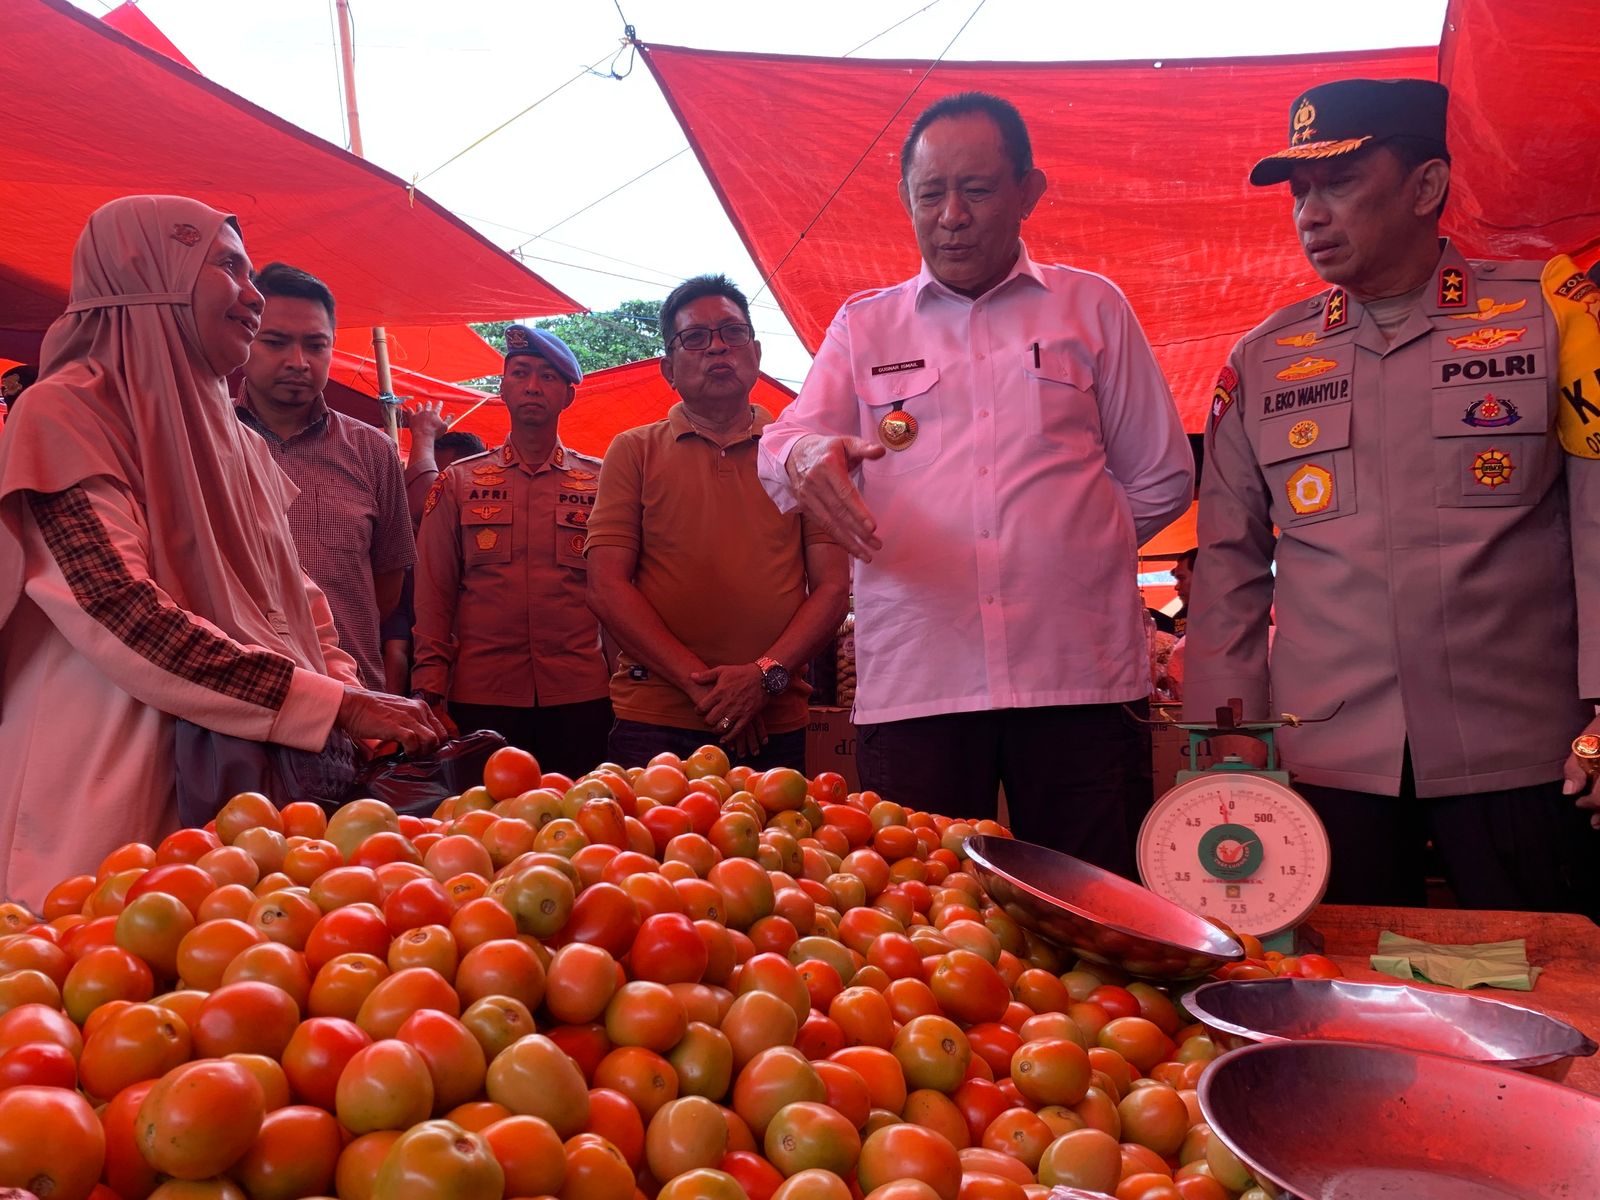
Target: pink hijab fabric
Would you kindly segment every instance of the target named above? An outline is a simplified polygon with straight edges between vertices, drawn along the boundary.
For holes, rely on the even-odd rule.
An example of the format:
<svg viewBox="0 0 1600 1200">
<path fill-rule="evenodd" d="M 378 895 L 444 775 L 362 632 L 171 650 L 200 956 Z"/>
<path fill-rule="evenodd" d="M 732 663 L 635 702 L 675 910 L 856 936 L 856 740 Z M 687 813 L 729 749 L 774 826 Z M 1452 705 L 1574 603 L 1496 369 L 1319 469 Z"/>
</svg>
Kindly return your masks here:
<svg viewBox="0 0 1600 1200">
<path fill-rule="evenodd" d="M 237 419 L 223 379 L 206 363 L 191 298 L 215 236 L 231 217 L 189 198 L 134 195 L 108 203 L 91 216 L 74 252 L 72 288 L 66 313 L 51 326 L 43 342 L 41 376 L 0 439 L 0 628 L 9 620 L 23 591 L 25 491 L 54 493 L 99 476 L 117 480 L 131 492 L 150 530 L 150 576 L 177 606 L 210 623 L 241 644 L 269 649 L 314 672 L 328 673 L 286 514 L 298 490 L 271 458 L 266 443 Z"/>
</svg>

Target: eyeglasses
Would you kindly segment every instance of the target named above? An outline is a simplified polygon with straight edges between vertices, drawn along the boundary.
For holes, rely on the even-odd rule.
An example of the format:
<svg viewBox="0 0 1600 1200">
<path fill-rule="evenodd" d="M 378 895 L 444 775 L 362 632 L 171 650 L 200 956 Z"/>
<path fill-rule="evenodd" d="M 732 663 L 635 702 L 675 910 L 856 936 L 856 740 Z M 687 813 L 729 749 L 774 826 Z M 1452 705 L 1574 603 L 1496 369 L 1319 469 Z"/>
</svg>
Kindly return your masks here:
<svg viewBox="0 0 1600 1200">
<path fill-rule="evenodd" d="M 730 349 L 746 346 L 752 342 L 754 332 L 752 326 L 746 323 L 734 322 L 712 328 L 695 326 L 682 330 L 667 342 L 667 350 L 671 350 L 675 343 L 689 351 L 704 351 L 712 345 L 713 335 L 719 336 L 726 347 Z"/>
</svg>

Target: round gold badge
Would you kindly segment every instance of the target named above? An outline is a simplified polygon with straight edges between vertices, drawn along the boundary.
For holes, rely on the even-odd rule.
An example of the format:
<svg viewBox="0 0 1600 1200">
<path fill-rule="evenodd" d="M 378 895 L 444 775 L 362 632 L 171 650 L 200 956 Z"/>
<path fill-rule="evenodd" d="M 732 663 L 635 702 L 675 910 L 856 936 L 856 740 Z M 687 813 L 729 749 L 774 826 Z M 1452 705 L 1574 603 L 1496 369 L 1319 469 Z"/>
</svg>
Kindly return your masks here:
<svg viewBox="0 0 1600 1200">
<path fill-rule="evenodd" d="M 880 440 L 892 451 L 903 451 L 915 441 L 918 433 L 918 424 L 914 416 L 897 408 L 881 418 L 878 429 Z"/>
</svg>

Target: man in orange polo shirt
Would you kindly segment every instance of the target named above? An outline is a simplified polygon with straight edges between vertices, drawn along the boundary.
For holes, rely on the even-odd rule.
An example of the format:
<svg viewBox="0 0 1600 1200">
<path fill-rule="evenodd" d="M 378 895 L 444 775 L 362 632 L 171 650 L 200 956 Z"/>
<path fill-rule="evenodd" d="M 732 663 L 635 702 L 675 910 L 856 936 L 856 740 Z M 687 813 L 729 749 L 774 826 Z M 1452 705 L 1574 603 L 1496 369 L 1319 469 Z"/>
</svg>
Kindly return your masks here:
<svg viewBox="0 0 1600 1200">
<path fill-rule="evenodd" d="M 675 288 L 661 309 L 662 373 L 681 398 L 666 419 L 620 434 L 607 450 L 587 539 L 589 605 L 622 652 L 610 688 L 615 717 L 609 753 L 623 765 L 641 765 L 663 750 L 686 756 L 711 739 L 723 743 L 733 759 L 764 769 L 781 765 L 803 770 L 808 687 L 798 675 L 829 639 L 847 609 L 849 562 L 842 548 L 796 513 L 780 515 L 756 476 L 756 442 L 773 416 L 749 401 L 761 359 L 745 296 L 723 276 L 700 276 Z"/>
</svg>

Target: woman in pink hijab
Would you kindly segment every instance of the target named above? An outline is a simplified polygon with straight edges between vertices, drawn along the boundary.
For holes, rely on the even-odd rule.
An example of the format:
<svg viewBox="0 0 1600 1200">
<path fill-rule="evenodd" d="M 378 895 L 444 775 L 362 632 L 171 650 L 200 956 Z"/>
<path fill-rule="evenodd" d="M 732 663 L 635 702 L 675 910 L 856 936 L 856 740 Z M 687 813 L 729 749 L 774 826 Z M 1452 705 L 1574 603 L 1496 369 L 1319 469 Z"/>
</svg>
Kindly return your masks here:
<svg viewBox="0 0 1600 1200">
<path fill-rule="evenodd" d="M 247 359 L 263 305 L 234 219 L 185 197 L 135 196 L 108 203 L 91 217 L 75 249 L 70 304 L 44 337 L 41 376 L 0 440 L 0 896 L 36 906 L 55 882 L 94 869 L 106 852 L 127 841 L 153 842 L 177 825 L 174 739 L 178 718 L 219 734 L 311 752 L 322 751 L 336 728 L 355 738 L 397 739 L 408 752 L 430 750 L 444 733 L 424 704 L 359 689 L 353 661 L 338 647 L 325 599 L 301 570 L 285 514 L 297 490 L 232 410 L 223 378 Z"/>
</svg>

